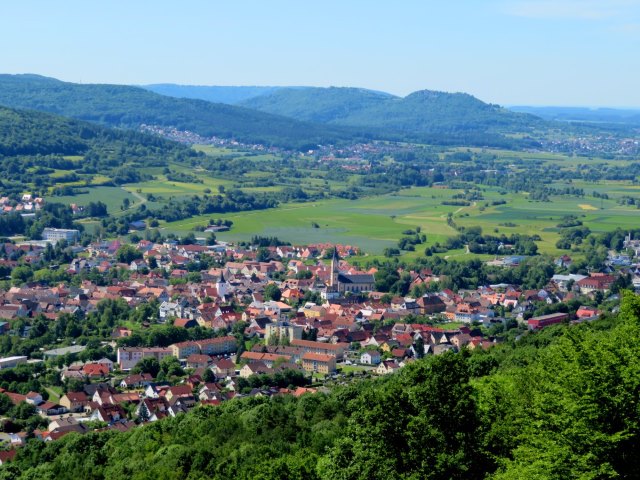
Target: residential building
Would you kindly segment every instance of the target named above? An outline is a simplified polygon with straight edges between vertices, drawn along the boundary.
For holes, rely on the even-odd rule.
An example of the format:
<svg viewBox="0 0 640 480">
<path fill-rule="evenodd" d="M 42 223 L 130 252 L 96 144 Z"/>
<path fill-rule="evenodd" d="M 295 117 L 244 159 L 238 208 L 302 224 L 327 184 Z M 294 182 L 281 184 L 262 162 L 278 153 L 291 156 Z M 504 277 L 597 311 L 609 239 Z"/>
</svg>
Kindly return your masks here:
<svg viewBox="0 0 640 480">
<path fill-rule="evenodd" d="M 271 353 L 265 353 L 249 351 L 244 351 L 240 357 L 240 359 L 246 361 L 250 363 L 258 361 L 263 362 L 268 368 L 272 368 L 274 363 L 278 361 L 287 362 L 291 361 L 291 356 Z"/>
<path fill-rule="evenodd" d="M 276 322 L 265 325 L 265 340 L 268 345 L 274 338 L 277 342 L 282 343 L 282 339 L 287 339 L 286 341 L 290 342 L 295 339 L 301 339 L 302 337 L 303 327 L 297 325 L 293 325 L 287 322 Z"/>
<path fill-rule="evenodd" d="M 337 360 L 341 360 L 343 357 L 346 345 L 342 344 L 331 344 L 320 342 L 305 340 L 296 340 L 291 341 L 291 346 L 301 348 L 304 353 L 316 353 L 335 356 Z"/>
<path fill-rule="evenodd" d="M 580 280 L 575 284 L 579 287 L 582 294 L 586 294 L 591 293 L 597 291 L 604 292 L 608 292 L 616 278 L 610 275 L 598 274 L 592 274 L 592 276 Z"/>
<path fill-rule="evenodd" d="M 400 365 L 394 360 L 388 360 L 380 363 L 376 370 L 376 373 L 381 375 L 393 373 L 400 369 Z"/>
<path fill-rule="evenodd" d="M 379 352 L 375 350 L 368 350 L 361 354 L 360 359 L 360 363 L 370 365 L 377 365 L 381 362 L 381 357 Z"/>
<path fill-rule="evenodd" d="M 568 313 L 557 312 L 559 313 L 550 314 L 531 318 L 528 321 L 528 326 L 530 330 L 539 330 L 547 326 L 559 323 L 568 318 Z"/>
<path fill-rule="evenodd" d="M 336 357 L 332 355 L 321 354 L 317 353 L 305 353 L 302 357 L 302 365 L 305 371 L 310 372 L 328 374 L 335 372 L 336 368 Z"/>
<path fill-rule="evenodd" d="M 438 295 L 432 294 L 428 294 L 417 299 L 416 302 L 421 315 L 427 315 L 444 312 L 446 309 L 446 305 Z"/>
<path fill-rule="evenodd" d="M 177 358 L 186 358 L 193 354 L 216 355 L 230 354 L 237 350 L 237 342 L 234 336 L 226 336 L 202 340 L 181 342 L 171 345 L 172 354 Z"/>
<path fill-rule="evenodd" d="M 65 407 L 71 412 L 78 412 L 83 411 L 88 404 L 90 400 L 85 392 L 69 392 L 61 397 L 59 402 L 61 406 Z"/>
<path fill-rule="evenodd" d="M 21 364 L 27 364 L 27 356 L 12 356 L 8 357 L 0 358 L 0 369 L 13 368 Z"/>
<path fill-rule="evenodd" d="M 117 360 L 120 370 L 127 371 L 131 369 L 142 359 L 148 357 L 152 357 L 159 361 L 160 361 L 165 357 L 173 354 L 172 348 L 152 347 L 120 347 L 117 351 Z"/>
<path fill-rule="evenodd" d="M 79 238 L 79 231 L 75 229 L 65 229 L 49 228 L 45 228 L 42 233 L 42 237 L 44 240 L 56 243 L 61 240 L 65 240 L 70 244 L 76 243 Z"/>
</svg>

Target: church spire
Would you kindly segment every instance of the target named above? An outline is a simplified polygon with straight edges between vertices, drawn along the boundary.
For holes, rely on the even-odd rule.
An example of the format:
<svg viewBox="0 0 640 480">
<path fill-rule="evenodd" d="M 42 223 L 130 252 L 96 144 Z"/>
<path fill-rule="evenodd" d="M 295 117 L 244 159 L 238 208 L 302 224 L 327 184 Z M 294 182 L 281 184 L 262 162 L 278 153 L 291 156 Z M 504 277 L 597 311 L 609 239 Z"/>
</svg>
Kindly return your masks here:
<svg viewBox="0 0 640 480">
<path fill-rule="evenodd" d="M 330 285 L 333 286 L 337 286 L 338 282 L 338 272 L 339 274 L 338 265 L 339 267 L 338 261 L 339 261 L 337 253 L 337 248 L 334 247 L 333 256 L 332 255 L 331 266 L 331 280 Z"/>
</svg>

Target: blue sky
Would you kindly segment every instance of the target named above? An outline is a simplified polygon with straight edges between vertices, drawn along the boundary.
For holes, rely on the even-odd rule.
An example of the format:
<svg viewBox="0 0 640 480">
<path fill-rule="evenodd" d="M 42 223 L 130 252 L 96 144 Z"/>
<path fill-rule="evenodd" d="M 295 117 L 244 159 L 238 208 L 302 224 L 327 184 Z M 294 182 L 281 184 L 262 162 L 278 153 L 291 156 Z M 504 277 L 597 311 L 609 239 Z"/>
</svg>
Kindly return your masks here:
<svg viewBox="0 0 640 480">
<path fill-rule="evenodd" d="M 358 86 L 403 95 L 422 89 L 468 92 L 488 102 L 506 105 L 563 105 L 640 107 L 640 0 L 452 0 L 446 1 L 414 0 L 333 0 L 311 1 L 295 0 L 217 1 L 111 0 L 99 2 L 88 0 L 22 0 L 0 4 L 0 73 L 37 73 L 73 82 L 138 84 L 153 83 L 173 83 L 211 85 L 279 85 Z"/>
</svg>

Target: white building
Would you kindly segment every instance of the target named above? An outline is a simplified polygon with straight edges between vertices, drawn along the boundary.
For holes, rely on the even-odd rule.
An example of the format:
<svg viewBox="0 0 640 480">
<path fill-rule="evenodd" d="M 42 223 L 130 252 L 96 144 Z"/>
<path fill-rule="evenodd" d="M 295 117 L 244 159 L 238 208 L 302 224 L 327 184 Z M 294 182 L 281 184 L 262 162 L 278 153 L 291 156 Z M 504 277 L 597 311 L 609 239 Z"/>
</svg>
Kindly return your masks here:
<svg viewBox="0 0 640 480">
<path fill-rule="evenodd" d="M 13 368 L 21 364 L 27 364 L 27 356 L 13 356 L 9 357 L 0 358 L 0 369 Z"/>
<path fill-rule="evenodd" d="M 45 228 L 42 234 L 44 240 L 50 241 L 56 243 L 61 240 L 67 241 L 67 243 L 72 244 L 76 242 L 79 238 L 79 231 L 75 229 L 67 229 Z"/>
<path fill-rule="evenodd" d="M 293 341 L 295 339 L 301 339 L 302 335 L 303 327 L 296 325 L 290 324 L 287 322 L 278 322 L 265 325 L 265 340 L 267 344 L 269 344 L 269 340 L 274 337 L 279 340 L 287 338 L 289 342 Z"/>
<path fill-rule="evenodd" d="M 138 362 L 147 357 L 153 357 L 160 362 L 165 357 L 172 355 L 172 348 L 153 347 L 149 348 L 137 347 L 122 347 L 117 349 L 117 362 L 121 371 L 127 371 L 133 368 Z"/>
</svg>

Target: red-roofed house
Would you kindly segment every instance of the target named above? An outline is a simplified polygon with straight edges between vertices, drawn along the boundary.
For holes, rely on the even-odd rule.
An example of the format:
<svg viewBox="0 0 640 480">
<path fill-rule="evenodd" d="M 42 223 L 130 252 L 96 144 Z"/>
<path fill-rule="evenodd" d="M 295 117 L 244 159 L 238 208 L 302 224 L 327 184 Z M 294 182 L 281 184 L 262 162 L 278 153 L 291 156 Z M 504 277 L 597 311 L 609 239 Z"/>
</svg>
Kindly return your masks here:
<svg viewBox="0 0 640 480">
<path fill-rule="evenodd" d="M 88 363 L 83 368 L 83 373 L 90 378 L 102 378 L 106 377 L 109 373 L 109 369 L 108 365 L 99 363 Z"/>
<path fill-rule="evenodd" d="M 308 352 L 302 355 L 302 365 L 305 371 L 327 374 L 335 372 L 336 368 L 336 357 L 332 355 L 328 355 Z"/>
</svg>

